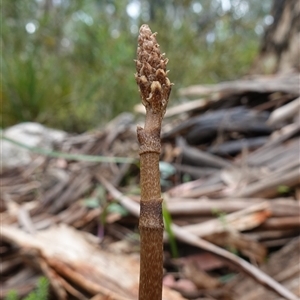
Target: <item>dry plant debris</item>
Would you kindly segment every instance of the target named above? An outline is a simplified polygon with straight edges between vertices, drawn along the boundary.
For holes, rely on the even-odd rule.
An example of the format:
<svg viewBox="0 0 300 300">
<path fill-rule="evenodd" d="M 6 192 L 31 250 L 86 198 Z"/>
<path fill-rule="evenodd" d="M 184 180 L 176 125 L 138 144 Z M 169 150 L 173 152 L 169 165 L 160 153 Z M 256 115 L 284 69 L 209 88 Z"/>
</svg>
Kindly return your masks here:
<svg viewBox="0 0 300 300">
<path fill-rule="evenodd" d="M 300 127 L 299 112 L 299 73 L 262 76 L 208 86 L 187 87 L 180 92 L 191 101 L 171 107 L 162 126 L 163 139 L 160 160 L 166 164 L 161 166 L 164 200 L 171 216 L 173 232 L 178 241 L 179 258 L 171 258 L 168 235 L 165 235 L 163 299 L 299 299 L 299 258 L 300 193 L 299 158 Z M 1 174 L 1 289 L 3 298 L 12 287 L 22 296 L 34 289 L 37 278 L 43 274 L 50 280 L 52 299 L 138 299 L 139 243 L 137 232 L 137 219 L 139 212 L 138 144 L 136 138 L 136 122 L 131 114 L 126 113 L 111 121 L 106 128 L 79 135 L 68 135 L 56 145 L 55 151 L 72 154 L 71 160 L 66 157 L 52 157 L 30 152 L 31 161 L 25 166 L 3 168 Z M 77 160 L 76 154 L 109 157 L 107 161 L 98 162 Z M 133 163 L 114 162 L 113 157 L 124 157 L 132 159 Z"/>
</svg>

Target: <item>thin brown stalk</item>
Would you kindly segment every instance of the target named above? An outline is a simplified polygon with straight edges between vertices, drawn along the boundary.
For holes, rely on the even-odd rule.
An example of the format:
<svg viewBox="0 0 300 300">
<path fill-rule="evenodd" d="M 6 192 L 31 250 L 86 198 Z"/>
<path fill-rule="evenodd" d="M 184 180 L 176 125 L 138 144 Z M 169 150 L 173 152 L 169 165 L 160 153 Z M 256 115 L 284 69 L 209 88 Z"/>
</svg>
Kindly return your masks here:
<svg viewBox="0 0 300 300">
<path fill-rule="evenodd" d="M 167 76 L 166 66 L 168 61 L 161 53 L 155 37 L 157 35 L 152 33 L 148 25 L 142 25 L 139 32 L 137 53 L 136 68 L 137 72 L 135 75 L 136 81 L 139 87 L 142 102 L 146 109 L 146 118 L 144 128 L 140 127 L 137 128 L 137 136 L 140 146 L 140 174 L 141 200 L 139 226 L 141 243 L 139 300 L 158 300 L 162 298 L 163 256 L 163 234 L 164 228 L 162 214 L 162 204 L 159 167 L 159 159 L 161 148 L 160 136 L 162 119 L 165 113 L 172 84 L 170 82 Z"/>
</svg>

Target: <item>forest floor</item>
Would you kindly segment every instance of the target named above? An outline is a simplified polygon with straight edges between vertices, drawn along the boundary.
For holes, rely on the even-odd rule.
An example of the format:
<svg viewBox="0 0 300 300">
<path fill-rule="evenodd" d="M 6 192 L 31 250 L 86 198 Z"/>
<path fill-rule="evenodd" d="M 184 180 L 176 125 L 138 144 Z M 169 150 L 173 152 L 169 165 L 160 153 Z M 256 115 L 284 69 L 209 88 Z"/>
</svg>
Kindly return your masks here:
<svg viewBox="0 0 300 300">
<path fill-rule="evenodd" d="M 264 76 L 253 76 L 239 80 L 211 85 L 190 86 L 179 91 L 184 102 L 168 109 L 163 123 L 160 171 L 164 202 L 165 238 L 163 300 L 198 299 L 255 300 L 300 299 L 300 240 L 299 236 L 300 216 L 300 122 L 299 73 Z M 21 298 L 33 290 L 39 277 L 46 276 L 50 283 L 50 299 L 110 299 L 123 300 L 137 299 L 139 271 L 139 239 L 138 230 L 139 200 L 139 160 L 136 133 L 136 120 L 133 114 L 123 113 L 113 120 L 104 128 L 78 135 L 54 131 L 33 123 L 19 124 L 4 131 L 2 137 L 3 148 L 1 182 L 1 300 L 14 288 Z M 134 110 L 143 120 L 144 108 L 138 105 Z"/>
</svg>

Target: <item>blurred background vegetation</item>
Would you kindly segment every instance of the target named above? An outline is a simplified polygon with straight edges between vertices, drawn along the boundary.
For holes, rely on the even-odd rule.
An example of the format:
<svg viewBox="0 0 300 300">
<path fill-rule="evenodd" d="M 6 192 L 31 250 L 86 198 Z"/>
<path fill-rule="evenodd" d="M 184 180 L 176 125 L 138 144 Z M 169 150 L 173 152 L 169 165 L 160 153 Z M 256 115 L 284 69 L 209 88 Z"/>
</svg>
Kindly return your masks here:
<svg viewBox="0 0 300 300">
<path fill-rule="evenodd" d="M 198 83 L 211 83 L 238 78 L 247 73 L 257 53 L 264 27 L 272 23 L 270 14 L 272 0 L 206 0 L 200 1 L 180 0 L 78 0 L 74 1 L 66 0 L 1 0 L 2 17 L 1 40 L 1 100 L 2 128 L 24 121 L 34 121 L 71 132 L 80 132 L 100 126 L 121 112 L 132 111 L 133 106 L 140 102 L 134 77 L 135 66 L 133 61 L 136 51 L 138 29 L 141 24 L 148 23 L 152 30 L 159 33 L 158 40 L 162 49 L 169 59 L 170 78 L 175 84 L 171 97 L 173 103 L 180 101 L 176 92 L 179 88 Z"/>
</svg>

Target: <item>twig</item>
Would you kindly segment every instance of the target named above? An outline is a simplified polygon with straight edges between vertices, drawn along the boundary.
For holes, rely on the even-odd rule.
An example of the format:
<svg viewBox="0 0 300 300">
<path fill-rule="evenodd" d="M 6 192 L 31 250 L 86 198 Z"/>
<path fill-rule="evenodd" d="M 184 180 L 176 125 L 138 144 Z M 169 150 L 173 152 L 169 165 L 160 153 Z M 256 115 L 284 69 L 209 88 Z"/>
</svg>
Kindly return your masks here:
<svg viewBox="0 0 300 300">
<path fill-rule="evenodd" d="M 194 147 L 189 147 L 183 138 L 178 138 L 177 140 L 177 144 L 182 150 L 182 155 L 187 159 L 197 165 L 203 165 L 216 168 L 229 168 L 233 166 L 233 164 L 226 160 L 222 158 L 212 154 L 204 152 Z"/>
<path fill-rule="evenodd" d="M 253 229 L 261 224 L 270 216 L 269 203 L 265 202 L 253 204 L 251 206 L 238 211 L 232 213 L 222 217 L 222 219 L 218 218 L 197 224 L 190 225 L 184 226 L 184 229 L 198 236 L 205 236 L 229 230 L 242 231 Z"/>
<path fill-rule="evenodd" d="M 180 240 L 205 250 L 225 259 L 233 264 L 244 272 L 246 273 L 259 283 L 272 290 L 278 294 L 286 299 L 291 300 L 299 300 L 299 298 L 283 286 L 277 282 L 271 277 L 260 270 L 246 261 L 239 257 L 200 238 L 195 235 L 190 233 L 186 230 L 181 229 L 179 226 L 173 225 L 172 228 L 174 235 Z"/>
<path fill-rule="evenodd" d="M 291 118 L 296 115 L 299 114 L 300 104 L 300 97 L 298 97 L 298 98 L 287 104 L 278 108 L 272 112 L 269 118 L 268 123 L 269 125 L 273 125 L 280 122 L 284 121 L 287 119 Z"/>
<path fill-rule="evenodd" d="M 195 215 L 200 216 L 208 216 L 213 215 L 214 211 L 219 211 L 223 213 L 230 213 L 244 209 L 249 207 L 255 204 L 263 202 L 267 202 L 272 216 L 275 217 L 296 216 L 300 217 L 300 204 L 294 200 L 286 198 L 279 198 L 270 200 L 262 198 L 222 198 L 222 200 L 210 199 L 194 199 L 184 198 L 170 197 L 166 202 L 168 210 L 172 215 L 179 215 L 181 216 L 186 215 L 191 216 Z"/>
<path fill-rule="evenodd" d="M 279 177 L 269 176 L 271 177 L 253 183 L 249 185 L 244 189 L 240 191 L 235 194 L 236 197 L 249 197 L 253 196 L 258 197 L 270 197 L 275 196 L 279 193 L 278 186 L 285 185 L 291 187 L 298 185 L 300 183 L 299 168 L 293 170 L 288 173 L 283 175 Z"/>
</svg>

